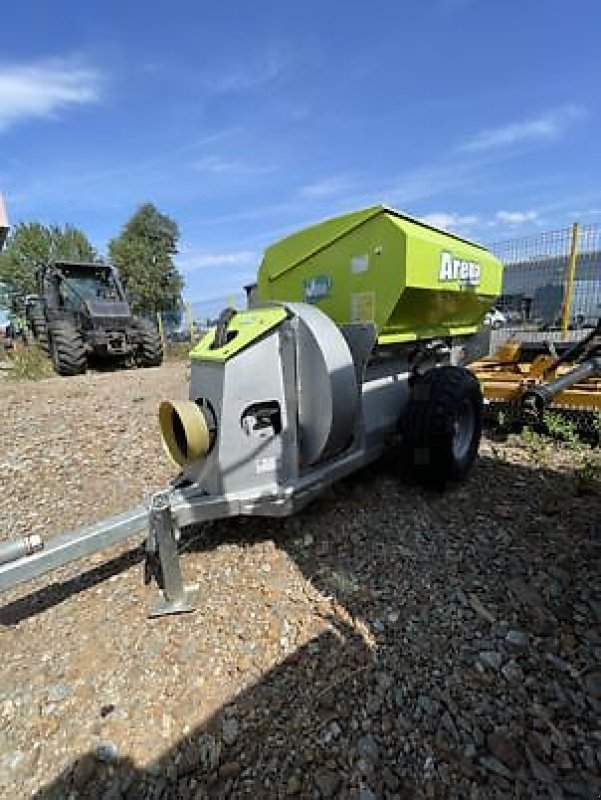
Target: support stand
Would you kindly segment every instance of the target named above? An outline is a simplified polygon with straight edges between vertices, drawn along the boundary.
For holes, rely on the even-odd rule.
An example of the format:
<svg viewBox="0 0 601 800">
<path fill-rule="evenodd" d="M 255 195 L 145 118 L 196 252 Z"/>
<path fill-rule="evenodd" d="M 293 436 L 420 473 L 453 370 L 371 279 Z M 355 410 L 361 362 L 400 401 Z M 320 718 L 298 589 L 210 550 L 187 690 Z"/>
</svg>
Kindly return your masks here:
<svg viewBox="0 0 601 800">
<path fill-rule="evenodd" d="M 150 512 L 150 533 L 146 543 L 147 553 L 146 575 L 155 577 L 161 590 L 161 596 L 150 611 L 149 616 L 153 617 L 190 612 L 195 610 L 198 593 L 198 584 L 184 585 L 181 570 L 168 493 L 164 492 L 153 496 Z"/>
</svg>

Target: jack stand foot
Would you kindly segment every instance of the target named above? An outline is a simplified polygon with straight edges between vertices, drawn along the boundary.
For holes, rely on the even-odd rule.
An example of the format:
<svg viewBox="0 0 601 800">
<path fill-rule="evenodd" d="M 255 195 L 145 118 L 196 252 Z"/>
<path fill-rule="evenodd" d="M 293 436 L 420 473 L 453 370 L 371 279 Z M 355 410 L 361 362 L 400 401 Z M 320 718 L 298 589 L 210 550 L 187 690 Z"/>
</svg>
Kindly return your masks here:
<svg viewBox="0 0 601 800">
<path fill-rule="evenodd" d="M 199 588 L 198 584 L 191 584 L 183 587 L 183 596 L 177 599 L 168 599 L 162 591 L 158 599 L 151 608 L 148 615 L 151 618 L 175 614 L 188 613 L 196 610 L 199 593 Z"/>
<path fill-rule="evenodd" d="M 158 600 L 150 610 L 149 617 L 156 617 L 173 614 L 187 613 L 195 610 L 198 596 L 198 585 L 184 585 L 180 565 L 176 538 L 172 520 L 168 493 L 163 493 L 154 496 L 151 508 L 150 517 L 151 570 L 160 580 L 161 592 Z M 158 549 L 158 566 L 156 562 L 156 553 Z"/>
</svg>

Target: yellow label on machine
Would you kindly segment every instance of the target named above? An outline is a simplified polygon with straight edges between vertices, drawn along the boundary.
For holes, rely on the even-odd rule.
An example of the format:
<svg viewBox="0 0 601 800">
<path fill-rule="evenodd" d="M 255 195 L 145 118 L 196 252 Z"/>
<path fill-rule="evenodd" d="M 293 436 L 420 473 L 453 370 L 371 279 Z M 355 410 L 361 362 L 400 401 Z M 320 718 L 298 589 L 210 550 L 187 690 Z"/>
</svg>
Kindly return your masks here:
<svg viewBox="0 0 601 800">
<path fill-rule="evenodd" d="M 375 291 L 351 294 L 351 322 L 356 323 L 373 323 L 375 319 Z"/>
</svg>

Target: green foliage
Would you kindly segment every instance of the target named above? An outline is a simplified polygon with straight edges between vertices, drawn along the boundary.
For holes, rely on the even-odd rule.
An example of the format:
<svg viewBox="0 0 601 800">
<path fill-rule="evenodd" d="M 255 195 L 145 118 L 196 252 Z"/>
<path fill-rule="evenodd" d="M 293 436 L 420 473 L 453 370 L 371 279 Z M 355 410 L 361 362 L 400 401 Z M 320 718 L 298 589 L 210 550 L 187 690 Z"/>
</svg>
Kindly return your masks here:
<svg viewBox="0 0 601 800">
<path fill-rule="evenodd" d="M 37 346 L 27 346 L 16 350 L 11 356 L 12 368 L 6 372 L 8 379 L 17 381 L 30 380 L 39 380 L 53 376 L 54 372 L 50 361 Z"/>
<path fill-rule="evenodd" d="M 593 415 L 592 424 L 593 429 L 596 436 L 597 443 L 601 445 L 601 411 L 595 411 Z"/>
<path fill-rule="evenodd" d="M 548 433 L 553 439 L 565 443 L 569 449 L 576 451 L 581 451 L 583 447 L 583 443 L 581 439 L 575 422 L 557 413 L 546 411 L 543 417 L 544 424 Z"/>
<path fill-rule="evenodd" d="M 174 310 L 179 306 L 183 284 L 183 280 L 174 263 L 173 257 L 178 251 L 179 230 L 176 222 L 160 212 L 150 203 L 143 204 L 125 226 L 119 236 L 109 243 L 109 253 L 111 261 L 118 269 L 127 292 L 136 311 L 146 313 Z"/>
<path fill-rule="evenodd" d="M 547 458 L 549 450 L 549 441 L 545 436 L 535 431 L 529 427 L 525 427 L 521 433 L 521 439 L 531 460 L 538 466 L 544 464 Z"/>
<path fill-rule="evenodd" d="M 581 464 L 574 469 L 573 476 L 574 486 L 576 494 L 580 495 L 591 494 L 597 494 L 601 492 L 601 458 L 598 452 L 593 451 L 589 451 L 584 457 Z"/>
<path fill-rule="evenodd" d="M 70 225 L 61 226 L 47 226 L 35 223 L 19 223 L 10 233 L 5 249 L 0 255 L 0 306 L 16 311 L 22 308 L 24 297 L 29 294 L 35 294 L 37 290 L 35 275 L 37 269 L 53 261 L 60 260 L 85 261 L 97 261 L 98 257 L 87 237 L 82 231 Z"/>
</svg>

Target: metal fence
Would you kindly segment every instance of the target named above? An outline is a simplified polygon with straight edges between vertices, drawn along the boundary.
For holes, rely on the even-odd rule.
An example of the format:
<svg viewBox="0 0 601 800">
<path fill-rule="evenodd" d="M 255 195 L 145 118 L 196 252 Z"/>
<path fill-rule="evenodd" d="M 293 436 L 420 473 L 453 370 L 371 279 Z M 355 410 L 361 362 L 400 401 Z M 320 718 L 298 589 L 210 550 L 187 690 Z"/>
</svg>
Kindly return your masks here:
<svg viewBox="0 0 601 800">
<path fill-rule="evenodd" d="M 504 264 L 503 288 L 497 306 L 501 314 L 497 318 L 497 324 L 505 333 L 518 334 L 528 333 L 530 338 L 548 337 L 570 339 L 576 336 L 575 332 L 594 326 L 601 315 L 601 224 L 581 225 L 576 223 L 569 228 L 543 233 L 530 237 L 510 240 L 491 245 L 491 249 Z"/>
</svg>

